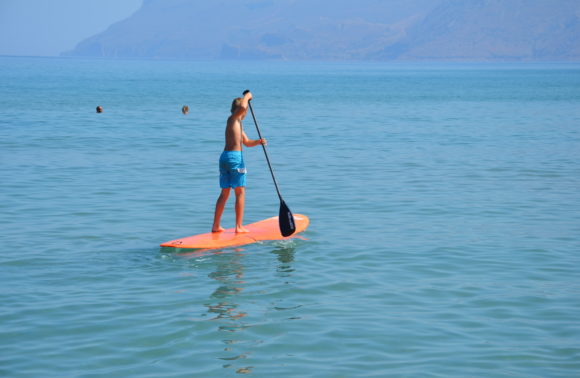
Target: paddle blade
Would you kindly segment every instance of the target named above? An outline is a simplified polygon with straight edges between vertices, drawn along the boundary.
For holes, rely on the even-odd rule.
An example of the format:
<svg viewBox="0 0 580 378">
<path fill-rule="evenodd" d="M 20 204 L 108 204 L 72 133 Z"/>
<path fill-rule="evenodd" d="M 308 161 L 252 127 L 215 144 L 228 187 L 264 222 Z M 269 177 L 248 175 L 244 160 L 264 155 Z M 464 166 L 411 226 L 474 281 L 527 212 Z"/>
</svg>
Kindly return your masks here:
<svg viewBox="0 0 580 378">
<path fill-rule="evenodd" d="M 292 213 L 288 207 L 283 200 L 281 200 L 279 214 L 279 225 L 282 236 L 286 237 L 292 235 L 296 230 L 294 218 Z"/>
</svg>

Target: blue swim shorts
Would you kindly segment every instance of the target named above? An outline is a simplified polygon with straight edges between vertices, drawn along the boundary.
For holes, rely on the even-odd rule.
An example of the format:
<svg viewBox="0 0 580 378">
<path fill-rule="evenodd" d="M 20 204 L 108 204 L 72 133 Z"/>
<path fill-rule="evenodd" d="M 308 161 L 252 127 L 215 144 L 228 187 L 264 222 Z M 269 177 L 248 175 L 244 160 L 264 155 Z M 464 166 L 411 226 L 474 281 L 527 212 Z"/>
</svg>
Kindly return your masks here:
<svg viewBox="0 0 580 378">
<path fill-rule="evenodd" d="M 224 189 L 228 188 L 245 187 L 246 183 L 246 170 L 242 155 L 242 151 L 223 151 L 219 159 L 220 177 L 220 187 Z"/>
</svg>

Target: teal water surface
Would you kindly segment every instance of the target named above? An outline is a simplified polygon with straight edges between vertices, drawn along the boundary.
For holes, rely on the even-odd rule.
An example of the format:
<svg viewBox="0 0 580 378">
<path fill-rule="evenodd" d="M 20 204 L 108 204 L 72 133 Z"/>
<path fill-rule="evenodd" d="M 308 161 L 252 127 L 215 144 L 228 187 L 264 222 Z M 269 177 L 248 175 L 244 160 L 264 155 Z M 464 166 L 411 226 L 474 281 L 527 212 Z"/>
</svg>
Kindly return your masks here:
<svg viewBox="0 0 580 378">
<path fill-rule="evenodd" d="M 575 377 L 580 369 L 580 64 L 419 64 L 124 61 L 24 58 L 0 58 L 0 282 L 0 377 L 115 377 L 268 376 L 325 377 L 448 376 Z M 284 198 L 293 212 L 307 214 L 312 222 L 303 239 L 263 243 L 209 253 L 159 248 L 161 242 L 210 230 L 218 190 L 218 159 L 223 146 L 223 131 L 231 100 L 248 87 L 254 92 L 254 106 Z M 244 150 L 248 176 L 245 220 L 249 223 L 277 214 L 279 202 L 260 147 Z M 233 227 L 233 202 L 231 198 L 224 216 L 224 226 Z M 250 138 L 258 138 L 250 118 L 244 125 Z M 189 105 L 190 114 L 181 115 L 181 105 Z M 104 106 L 104 114 L 95 114 L 96 105 Z"/>
</svg>

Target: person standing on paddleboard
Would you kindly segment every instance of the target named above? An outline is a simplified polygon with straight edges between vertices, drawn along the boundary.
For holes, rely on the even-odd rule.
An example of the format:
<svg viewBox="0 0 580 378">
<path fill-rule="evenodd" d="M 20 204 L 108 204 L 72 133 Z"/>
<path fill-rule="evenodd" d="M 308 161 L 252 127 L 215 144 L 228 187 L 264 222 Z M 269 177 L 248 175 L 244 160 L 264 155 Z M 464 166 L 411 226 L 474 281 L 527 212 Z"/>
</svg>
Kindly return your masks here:
<svg viewBox="0 0 580 378">
<path fill-rule="evenodd" d="M 231 115 L 227 121 L 225 133 L 225 146 L 219 160 L 220 178 L 220 182 L 221 192 L 216 202 L 214 219 L 212 232 L 220 232 L 225 230 L 220 224 L 222 215 L 231 190 L 233 187 L 236 197 L 235 209 L 236 219 L 235 233 L 240 233 L 249 232 L 243 226 L 243 220 L 245 201 L 246 170 L 242 154 L 242 144 L 247 147 L 253 147 L 258 145 L 267 143 L 265 138 L 254 140 L 249 139 L 245 133 L 242 126 L 242 122 L 246 115 L 249 101 L 252 99 L 252 95 L 249 91 L 245 93 L 243 98 L 237 98 L 233 100 L 231 108 Z"/>
</svg>

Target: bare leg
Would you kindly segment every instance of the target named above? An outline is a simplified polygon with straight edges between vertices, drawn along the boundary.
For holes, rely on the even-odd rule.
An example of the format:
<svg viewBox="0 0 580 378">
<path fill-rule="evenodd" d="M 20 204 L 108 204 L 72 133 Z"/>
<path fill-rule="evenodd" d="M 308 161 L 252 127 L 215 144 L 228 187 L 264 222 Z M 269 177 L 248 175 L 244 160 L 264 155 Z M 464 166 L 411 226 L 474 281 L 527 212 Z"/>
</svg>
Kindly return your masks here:
<svg viewBox="0 0 580 378">
<path fill-rule="evenodd" d="M 250 231 L 243 227 L 243 219 L 245 203 L 245 187 L 236 187 L 234 189 L 236 197 L 235 211 L 236 213 L 236 222 L 235 233 L 246 233 Z"/>
<path fill-rule="evenodd" d="M 230 193 L 230 188 L 225 188 L 227 189 L 222 189 L 220 195 L 217 200 L 215 208 L 214 221 L 212 229 L 212 232 L 220 232 L 226 230 L 220 226 L 221 218 L 227 201 Z"/>
</svg>

